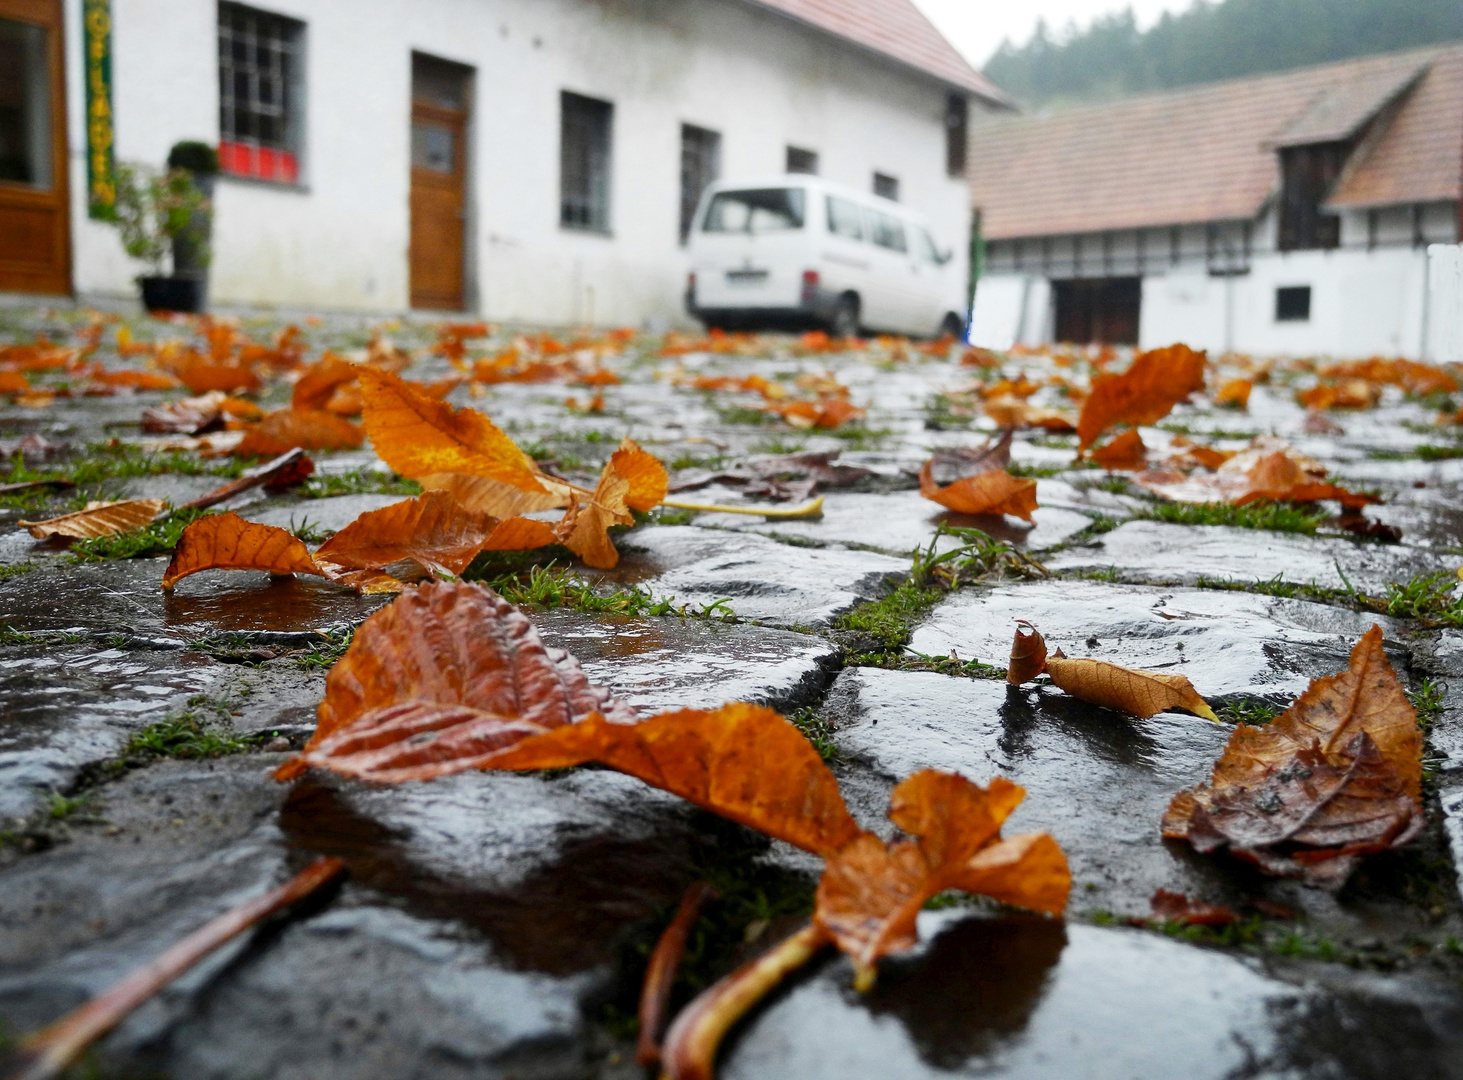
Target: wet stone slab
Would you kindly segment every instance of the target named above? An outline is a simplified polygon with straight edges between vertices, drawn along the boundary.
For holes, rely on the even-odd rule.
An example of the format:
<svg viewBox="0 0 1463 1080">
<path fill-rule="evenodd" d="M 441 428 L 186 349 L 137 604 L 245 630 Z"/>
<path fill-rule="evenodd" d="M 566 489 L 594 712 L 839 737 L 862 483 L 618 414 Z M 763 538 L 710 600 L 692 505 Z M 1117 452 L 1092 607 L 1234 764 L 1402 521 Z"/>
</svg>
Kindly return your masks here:
<svg viewBox="0 0 1463 1080">
<path fill-rule="evenodd" d="M 1281 706 L 1305 690 L 1311 679 L 1345 670 L 1352 645 L 1375 623 L 1383 625 L 1392 662 L 1405 670 L 1407 655 L 1394 620 L 1316 603 L 1238 592 L 1119 585 L 1092 581 L 1042 581 L 987 590 L 965 590 L 942 602 L 912 636 L 911 649 L 928 655 L 978 659 L 999 667 L 1006 666 L 1018 618 L 1029 621 L 1046 639 L 1049 649 L 1138 668 L 1186 675 L 1201 695 L 1212 700 L 1263 697 Z"/>
<path fill-rule="evenodd" d="M 0 933 L 0 1015 L 22 1030 L 52 1019 L 218 912 L 280 881 L 308 856 L 328 851 L 346 858 L 352 876 L 340 892 L 279 928 L 259 930 L 210 957 L 140 1010 L 100 1046 L 99 1060 L 122 1072 L 217 1077 L 353 1078 L 362 1076 L 571 1077 L 585 1075 L 585 1015 L 613 979 L 616 943 L 623 928 L 672 902 L 688 879 L 685 806 L 615 774 L 589 771 L 547 782 L 533 777 L 475 775 L 401 789 L 366 791 L 305 781 L 290 789 L 268 779 L 279 755 L 255 755 L 208 763 L 166 763 L 131 775 L 99 792 L 107 825 L 79 827 L 73 842 L 24 860 L 0 874 L 0 904 L 10 915 Z"/>
<path fill-rule="evenodd" d="M 1176 791 L 1206 779 L 1229 734 L 1229 727 L 1186 714 L 1162 713 L 1146 721 L 1085 704 L 1056 691 L 1009 687 L 1002 681 L 961 679 L 937 674 L 861 668 L 841 672 L 824 707 L 837 726 L 835 744 L 857 764 L 873 771 L 878 783 L 856 773 L 844 787 L 868 826 L 885 817 L 888 788 L 911 773 L 928 768 L 956 771 L 982 784 L 1001 774 L 1027 788 L 1027 798 L 1011 817 L 1006 832 L 1050 831 L 1066 853 L 1075 879 L 1071 905 L 1076 912 L 1099 909 L 1145 915 L 1153 892 L 1162 887 L 1218 902 L 1235 890 L 1231 867 L 1214 860 L 1204 860 L 1159 837 L 1159 818 Z"/>
<path fill-rule="evenodd" d="M 6 581 L 0 593 L 0 623 L 25 633 L 64 631 L 95 634 L 128 634 L 164 642 L 180 643 L 220 634 L 246 634 L 262 640 L 303 641 L 326 629 L 355 625 L 391 598 L 361 596 L 346 588 L 312 577 L 275 578 L 258 571 L 206 571 L 183 580 L 170 594 L 159 587 L 167 559 L 153 558 L 72 564 L 53 561 Z"/>
<path fill-rule="evenodd" d="M 238 511 L 239 515 L 248 520 L 292 531 L 307 524 L 329 532 L 339 532 L 362 514 L 402 501 L 407 496 L 393 495 L 362 494 L 311 499 L 274 500 L 262 505 L 247 507 Z"/>
<path fill-rule="evenodd" d="M 1254 582 L 1280 578 L 1288 582 L 1344 590 L 1348 579 L 1354 588 L 1369 594 L 1386 595 L 1388 582 L 1407 582 L 1412 576 L 1453 571 L 1458 559 L 1403 545 L 1383 545 L 1218 526 L 1190 526 L 1135 520 L 1097 538 L 1094 544 L 1071 548 L 1045 561 L 1049 569 L 1077 572 L 1112 571 L 1123 581 L 1194 584 L 1199 578 L 1221 581 Z"/>
<path fill-rule="evenodd" d="M 724 1054 L 722 1080 L 815 1080 L 854 1077 L 937 1078 L 955 1076 L 1079 1080 L 1229 1080 L 1236 1077 L 1411 1077 L 1441 1080 L 1463 1072 L 1463 1012 L 1451 987 L 1423 980 L 1407 982 L 1352 974 L 1339 984 L 1286 982 L 1243 960 L 1131 930 L 1074 925 L 1027 918 L 980 918 L 951 911 L 921 914 L 919 950 L 881 966 L 878 986 L 866 997 L 851 990 L 852 966 L 842 957 L 830 960 L 753 1018 Z"/>
<path fill-rule="evenodd" d="M 677 708 L 713 708 L 729 701 L 747 701 L 784 711 L 816 701 L 831 680 L 841 658 L 838 647 L 817 636 L 711 620 L 670 617 L 657 618 L 595 617 L 568 611 L 535 612 L 531 616 L 547 644 L 564 649 L 579 659 L 592 682 L 611 688 L 618 697 L 645 713 Z"/>
<path fill-rule="evenodd" d="M 1027 550 L 1040 550 L 1058 545 L 1091 524 L 1091 518 L 1067 508 L 1042 506 L 1034 514 L 1034 527 L 1014 518 L 988 515 L 966 515 L 948 511 L 912 490 L 884 494 L 827 492 L 821 519 L 780 521 L 726 514 L 705 514 L 697 520 L 703 525 L 815 542 L 854 545 L 907 556 L 914 548 L 928 546 L 940 526 L 977 529 Z"/>
<path fill-rule="evenodd" d="M 886 582 L 908 572 L 909 561 L 880 554 L 839 548 L 802 548 L 751 534 L 687 526 L 656 526 L 632 531 L 617 541 L 623 557 L 616 578 L 645 586 L 658 596 L 674 596 L 677 601 L 706 607 L 724 599 L 739 618 L 779 626 L 821 626 L 863 601 L 881 597 Z"/>
<path fill-rule="evenodd" d="M 0 647 L 0 817 L 22 816 L 46 804 L 52 793 L 70 791 L 82 769 L 118 757 L 132 737 L 149 726 L 192 709 L 201 723 L 241 735 L 303 735 L 314 728 L 316 706 L 323 694 L 323 673 L 304 670 L 287 661 L 249 668 L 215 662 L 194 651 L 100 649 L 88 642 L 59 646 L 47 643 Z"/>
</svg>

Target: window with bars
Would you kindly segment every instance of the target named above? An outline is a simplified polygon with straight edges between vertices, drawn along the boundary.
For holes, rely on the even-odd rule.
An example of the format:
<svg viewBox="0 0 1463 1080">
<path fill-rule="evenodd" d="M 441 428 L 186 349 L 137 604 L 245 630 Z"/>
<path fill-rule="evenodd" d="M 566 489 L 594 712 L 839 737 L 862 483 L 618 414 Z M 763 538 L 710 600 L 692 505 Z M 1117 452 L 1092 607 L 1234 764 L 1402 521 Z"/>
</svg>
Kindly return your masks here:
<svg viewBox="0 0 1463 1080">
<path fill-rule="evenodd" d="M 679 235 L 681 242 L 685 243 L 691 229 L 696 208 L 705 189 L 720 176 L 721 133 L 683 123 L 681 130 L 680 210 Z"/>
<path fill-rule="evenodd" d="M 873 193 L 877 196 L 898 202 L 900 193 L 900 184 L 898 178 L 887 174 L 876 172 L 873 175 Z"/>
<path fill-rule="evenodd" d="M 605 232 L 610 231 L 610 181 L 613 107 L 610 103 L 567 92 L 561 92 L 561 199 L 560 218 L 562 227 L 586 231 Z"/>
<path fill-rule="evenodd" d="M 304 23 L 227 1 L 218 5 L 218 31 L 220 94 L 220 167 L 225 173 L 276 182 L 297 183 L 300 175 L 300 106 L 302 102 L 302 54 Z"/>
<path fill-rule="evenodd" d="M 786 149 L 786 166 L 785 171 L 790 174 L 805 174 L 816 175 L 819 171 L 819 154 L 815 151 L 788 145 Z"/>
</svg>

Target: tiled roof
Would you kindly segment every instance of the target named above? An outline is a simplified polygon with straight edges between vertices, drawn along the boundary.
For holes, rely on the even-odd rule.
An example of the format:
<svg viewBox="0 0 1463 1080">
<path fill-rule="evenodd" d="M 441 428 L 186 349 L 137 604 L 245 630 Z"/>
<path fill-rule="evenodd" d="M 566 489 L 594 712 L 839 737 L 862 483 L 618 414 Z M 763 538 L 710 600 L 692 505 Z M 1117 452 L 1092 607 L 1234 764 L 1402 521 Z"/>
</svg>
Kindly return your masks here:
<svg viewBox="0 0 1463 1080">
<path fill-rule="evenodd" d="M 945 83 L 1001 105 L 1011 105 L 1010 98 L 969 64 L 916 7 L 911 0 L 750 0 L 756 5 L 817 28 L 918 70 Z"/>
<path fill-rule="evenodd" d="M 1333 205 L 1360 206 L 1463 197 L 1463 46 L 1392 54 L 987 123 L 972 129 L 972 196 L 983 215 L 983 233 L 994 239 L 1256 218 L 1278 185 L 1277 145 L 1347 134 L 1380 112 L 1375 131 L 1364 140 L 1331 200 Z M 1386 107 L 1401 92 L 1400 106 Z"/>
</svg>

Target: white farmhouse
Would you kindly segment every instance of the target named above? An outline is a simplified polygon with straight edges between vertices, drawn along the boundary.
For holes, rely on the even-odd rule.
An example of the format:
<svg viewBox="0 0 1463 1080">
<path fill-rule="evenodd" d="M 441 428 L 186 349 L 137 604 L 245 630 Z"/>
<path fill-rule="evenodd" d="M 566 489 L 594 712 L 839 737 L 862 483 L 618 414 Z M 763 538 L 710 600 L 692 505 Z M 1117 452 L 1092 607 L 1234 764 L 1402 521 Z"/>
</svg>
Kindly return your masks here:
<svg viewBox="0 0 1463 1080">
<path fill-rule="evenodd" d="M 1008 108 L 1004 95 L 970 67 L 908 0 L 257 0 L 0 0 L 0 291 L 73 294 L 83 298 L 136 296 L 133 279 L 144 268 L 124 257 L 115 231 L 88 216 L 89 186 L 106 173 L 108 144 L 117 161 L 163 162 L 175 141 L 193 139 L 218 146 L 225 171 L 217 186 L 211 297 L 215 304 L 382 311 L 432 307 L 537 323 L 683 324 L 684 231 L 698 195 L 712 178 L 809 171 L 897 198 L 930 217 L 939 242 L 965 260 L 971 215 L 965 146 L 968 114 Z"/>
<path fill-rule="evenodd" d="M 971 340 L 992 347 L 1060 341 L 1134 343 L 1148 347 L 1180 341 L 1211 350 L 1363 357 L 1377 354 L 1457 360 L 1441 332 L 1457 320 L 1444 311 L 1463 212 L 1463 46 L 1391 54 L 995 122 L 976 130 L 971 184 L 985 243 L 985 272 L 977 288 Z"/>
</svg>

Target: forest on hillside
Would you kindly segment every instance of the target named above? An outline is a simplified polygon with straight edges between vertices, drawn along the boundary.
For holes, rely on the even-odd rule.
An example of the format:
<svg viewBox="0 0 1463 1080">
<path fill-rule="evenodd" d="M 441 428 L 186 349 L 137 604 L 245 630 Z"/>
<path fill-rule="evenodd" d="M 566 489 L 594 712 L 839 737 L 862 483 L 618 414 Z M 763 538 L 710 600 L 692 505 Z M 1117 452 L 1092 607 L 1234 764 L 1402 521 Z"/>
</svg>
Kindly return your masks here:
<svg viewBox="0 0 1463 1080">
<path fill-rule="evenodd" d="M 1088 28 L 1055 32 L 1041 22 L 1030 41 L 1018 47 L 1007 40 L 985 65 L 985 74 L 1019 101 L 1030 104 L 1099 100 L 1122 95 L 1264 73 L 1370 54 L 1463 39 L 1463 0 L 1198 0 L 1192 7 L 1177 14 L 1166 14 L 1146 31 L 1140 30 L 1131 9 L 1098 18 Z"/>
</svg>

